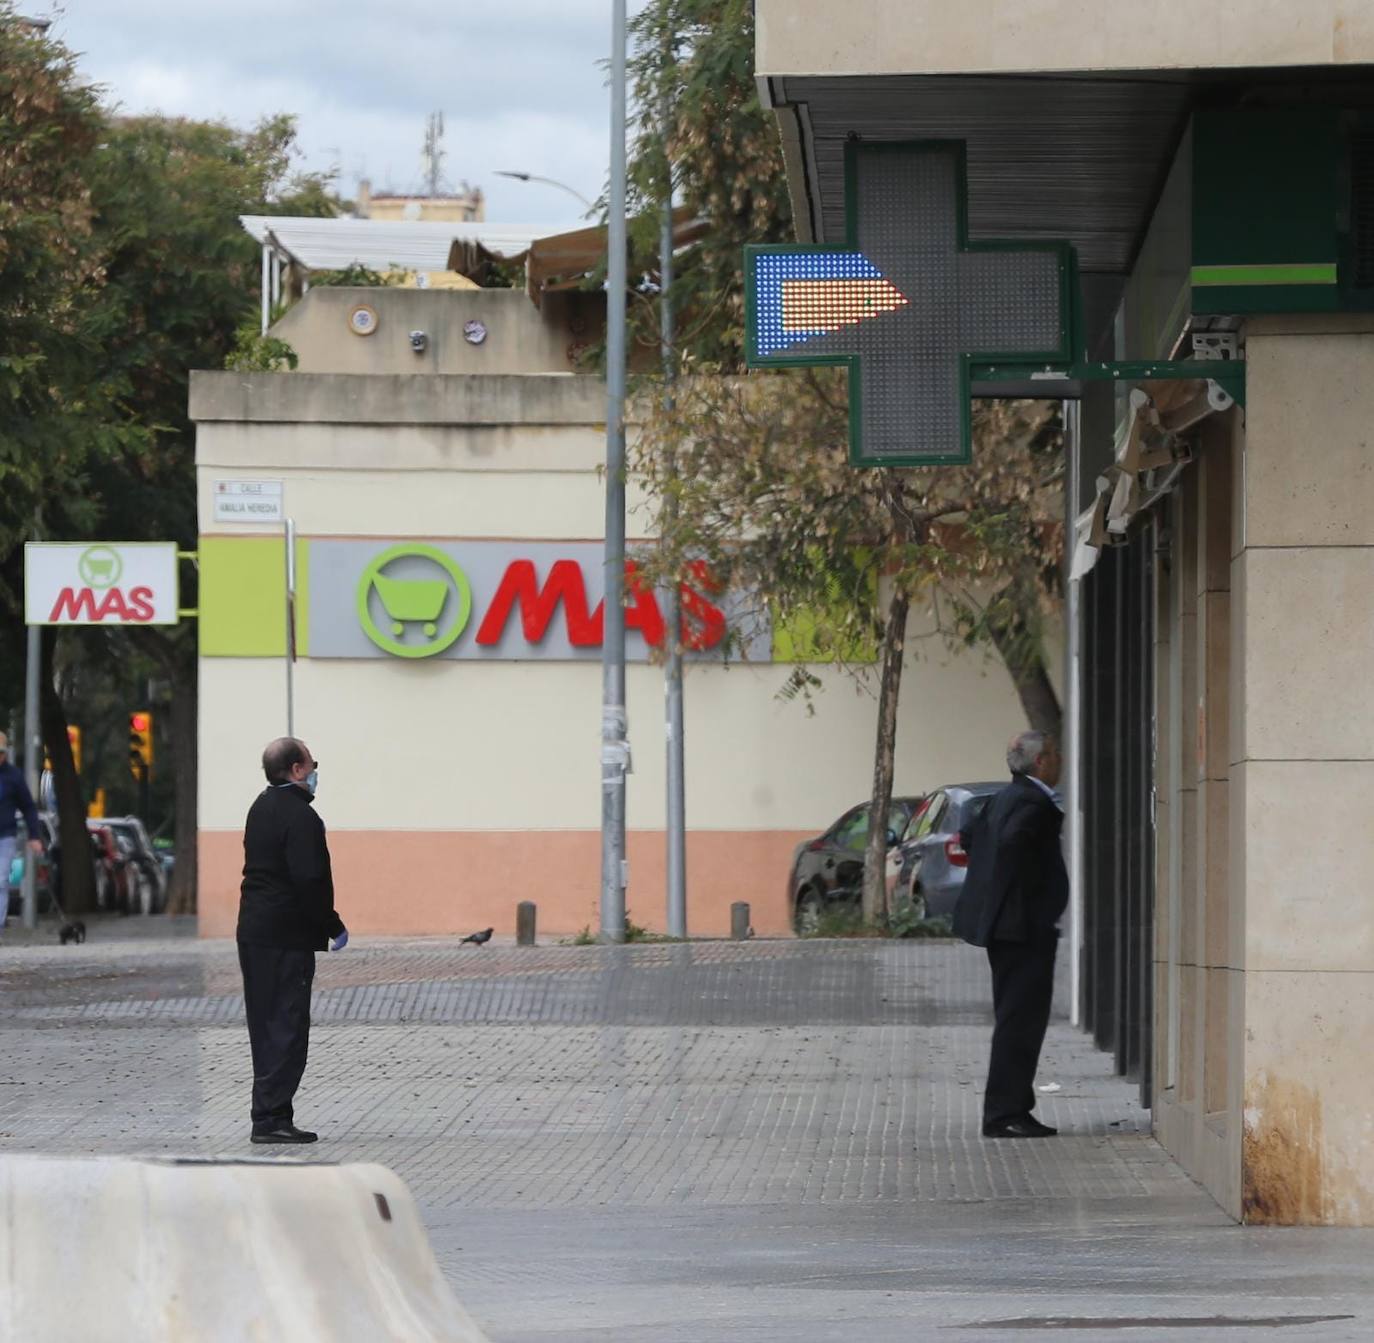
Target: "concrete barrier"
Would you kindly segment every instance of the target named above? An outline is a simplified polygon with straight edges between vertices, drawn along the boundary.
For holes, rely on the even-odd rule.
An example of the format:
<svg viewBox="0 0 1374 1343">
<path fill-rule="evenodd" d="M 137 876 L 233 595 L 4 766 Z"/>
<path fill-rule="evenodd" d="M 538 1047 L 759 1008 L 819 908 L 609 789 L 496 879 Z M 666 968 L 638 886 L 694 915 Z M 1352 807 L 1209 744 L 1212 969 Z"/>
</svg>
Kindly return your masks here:
<svg viewBox="0 0 1374 1343">
<path fill-rule="evenodd" d="M 321 1343 L 486 1343 L 486 1336 L 457 1301 L 440 1273 L 413 1199 L 400 1178 L 382 1166 L 314 1164 L 279 1160 L 179 1160 L 8 1156 L 0 1159 L 0 1338 L 58 1343 L 239 1343 L 252 1339 L 308 1340 Z"/>
</svg>

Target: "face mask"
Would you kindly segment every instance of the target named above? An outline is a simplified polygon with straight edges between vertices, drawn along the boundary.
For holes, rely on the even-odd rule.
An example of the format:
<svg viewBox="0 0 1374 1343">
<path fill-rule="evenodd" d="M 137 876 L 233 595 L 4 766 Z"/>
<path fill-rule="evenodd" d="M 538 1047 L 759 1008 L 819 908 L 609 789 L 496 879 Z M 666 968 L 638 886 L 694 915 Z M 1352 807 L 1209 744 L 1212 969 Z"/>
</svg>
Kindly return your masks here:
<svg viewBox="0 0 1374 1343">
<path fill-rule="evenodd" d="M 310 772 L 302 782 L 302 785 L 313 797 L 316 793 L 318 784 L 318 768 Z"/>
</svg>

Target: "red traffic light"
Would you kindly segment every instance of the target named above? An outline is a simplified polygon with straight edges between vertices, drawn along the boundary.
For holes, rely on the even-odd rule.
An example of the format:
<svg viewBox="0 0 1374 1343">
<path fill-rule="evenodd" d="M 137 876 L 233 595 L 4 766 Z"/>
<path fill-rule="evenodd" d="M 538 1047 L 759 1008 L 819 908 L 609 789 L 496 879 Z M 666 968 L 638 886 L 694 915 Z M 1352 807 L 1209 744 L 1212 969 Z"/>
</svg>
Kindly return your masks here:
<svg viewBox="0 0 1374 1343">
<path fill-rule="evenodd" d="M 139 732 L 146 732 L 149 727 L 149 715 L 142 713 L 134 713 L 130 715 L 130 727 L 132 731 Z"/>
</svg>

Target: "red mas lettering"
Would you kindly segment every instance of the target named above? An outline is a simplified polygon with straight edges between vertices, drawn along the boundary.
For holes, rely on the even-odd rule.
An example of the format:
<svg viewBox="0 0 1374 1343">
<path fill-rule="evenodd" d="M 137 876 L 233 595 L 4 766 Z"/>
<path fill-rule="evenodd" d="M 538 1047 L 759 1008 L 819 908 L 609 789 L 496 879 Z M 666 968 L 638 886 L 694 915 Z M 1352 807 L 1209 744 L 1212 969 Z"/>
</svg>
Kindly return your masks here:
<svg viewBox="0 0 1374 1343">
<path fill-rule="evenodd" d="M 524 637 L 530 644 L 542 641 L 560 601 L 564 605 L 569 641 L 575 647 L 595 647 L 601 643 L 600 610 L 593 616 L 588 612 L 585 586 L 580 566 L 573 559 L 554 562 L 542 590 L 539 586 L 533 561 L 517 560 L 510 564 L 476 635 L 477 644 L 487 646 L 499 644 L 515 603 L 520 605 Z"/>
</svg>

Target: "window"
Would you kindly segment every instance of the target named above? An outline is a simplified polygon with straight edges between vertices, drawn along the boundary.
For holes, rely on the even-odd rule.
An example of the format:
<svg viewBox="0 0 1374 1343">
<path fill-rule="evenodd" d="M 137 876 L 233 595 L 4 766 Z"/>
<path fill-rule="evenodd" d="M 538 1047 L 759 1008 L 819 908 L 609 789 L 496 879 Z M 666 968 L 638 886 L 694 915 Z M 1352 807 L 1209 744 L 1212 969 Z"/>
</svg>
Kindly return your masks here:
<svg viewBox="0 0 1374 1343">
<path fill-rule="evenodd" d="M 835 832 L 835 843 L 840 847 L 861 852 L 865 845 L 867 837 L 869 807 L 864 806 L 856 809 L 841 821 Z"/>
<path fill-rule="evenodd" d="M 940 791 L 932 796 L 911 837 L 918 840 L 936 831 L 948 807 L 948 795 Z"/>
</svg>

